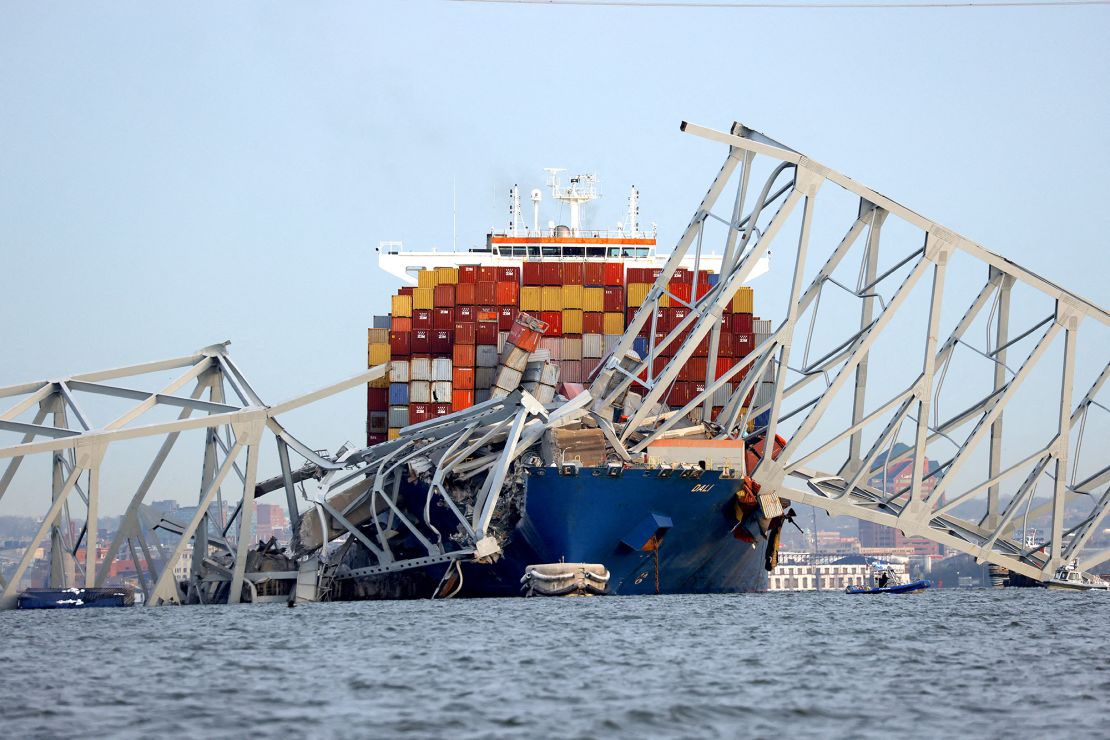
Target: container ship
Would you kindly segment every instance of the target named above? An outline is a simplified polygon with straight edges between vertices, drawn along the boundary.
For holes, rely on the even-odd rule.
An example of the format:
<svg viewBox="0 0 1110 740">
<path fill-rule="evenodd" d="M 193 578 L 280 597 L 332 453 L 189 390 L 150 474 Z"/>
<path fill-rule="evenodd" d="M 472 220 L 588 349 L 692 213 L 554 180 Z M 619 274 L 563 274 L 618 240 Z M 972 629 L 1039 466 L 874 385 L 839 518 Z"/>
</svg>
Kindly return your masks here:
<svg viewBox="0 0 1110 740">
<path fill-rule="evenodd" d="M 410 251 L 397 241 L 379 244 L 379 267 L 403 284 L 391 298 L 391 313 L 375 316 L 368 332 L 368 366 L 390 365 L 389 375 L 367 387 L 367 447 L 392 442 L 408 430 L 522 389 L 552 409 L 581 393 L 614 349 L 660 273 L 667 255 L 656 255 L 656 230 L 639 228 L 639 191 L 630 189 L 627 221 L 603 232 L 581 226 L 581 208 L 598 197 L 595 177 L 579 176 L 562 186 L 557 170 L 548 170 L 551 195 L 570 212 L 569 224 L 540 226 L 541 189 L 532 190 L 531 229 L 526 226 L 518 187 L 510 191 L 509 228 L 488 233 L 484 246 L 457 252 Z M 534 565 L 556 563 L 583 563 L 604 566 L 602 591 L 615 594 L 739 592 L 766 589 L 782 516 L 770 521 L 745 486 L 743 472 L 761 452 L 742 439 L 683 438 L 659 440 L 634 462 L 615 460 L 601 430 L 583 425 L 555 430 L 522 459 L 511 495 L 498 513 L 501 549 L 493 561 L 454 561 L 396 572 L 341 580 L 338 598 L 426 596 L 437 588 L 459 596 L 518 596 Z M 633 351 L 643 357 L 653 323 L 658 343 L 686 317 L 690 304 L 716 285 L 721 256 L 701 254 L 676 270 L 667 287 L 675 301 L 662 300 L 654 318 L 633 342 Z M 716 363 L 718 378 L 746 356 L 771 329 L 754 315 L 754 292 L 745 285 L 734 294 L 722 317 Z M 703 342 L 662 397 L 668 409 L 680 409 L 705 388 L 709 343 Z M 417 510 L 430 498 L 426 481 L 414 473 L 400 485 L 398 500 Z M 713 396 L 712 404 L 689 413 L 691 423 L 713 422 L 736 386 L 729 383 Z M 347 574 L 374 562 L 366 550 L 347 546 L 334 556 Z M 428 525 L 451 530 L 450 517 L 432 510 Z M 406 533 L 391 531 L 395 548 L 404 553 Z M 753 278 L 766 271 L 765 261 L 753 270 Z M 665 350 L 658 363 L 671 362 Z"/>
</svg>

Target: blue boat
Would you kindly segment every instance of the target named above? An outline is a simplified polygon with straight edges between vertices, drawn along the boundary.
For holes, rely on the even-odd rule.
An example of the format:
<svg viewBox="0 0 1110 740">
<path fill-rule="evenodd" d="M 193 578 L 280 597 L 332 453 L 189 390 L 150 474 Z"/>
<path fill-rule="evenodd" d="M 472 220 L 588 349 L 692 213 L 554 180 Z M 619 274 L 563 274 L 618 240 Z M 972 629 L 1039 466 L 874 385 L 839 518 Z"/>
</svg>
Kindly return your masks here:
<svg viewBox="0 0 1110 740">
<path fill-rule="evenodd" d="M 846 589 L 846 593 L 850 595 L 891 593 L 896 594 L 918 592 L 931 588 L 933 585 L 931 581 L 927 580 L 917 580 L 909 583 L 890 586 L 870 588 L 854 587 L 850 586 Z"/>
<path fill-rule="evenodd" d="M 127 587 L 106 587 L 104 588 L 73 588 L 63 589 L 37 588 L 27 589 L 18 596 L 17 605 L 19 609 L 71 609 L 126 607 L 134 605 L 134 591 Z"/>
</svg>

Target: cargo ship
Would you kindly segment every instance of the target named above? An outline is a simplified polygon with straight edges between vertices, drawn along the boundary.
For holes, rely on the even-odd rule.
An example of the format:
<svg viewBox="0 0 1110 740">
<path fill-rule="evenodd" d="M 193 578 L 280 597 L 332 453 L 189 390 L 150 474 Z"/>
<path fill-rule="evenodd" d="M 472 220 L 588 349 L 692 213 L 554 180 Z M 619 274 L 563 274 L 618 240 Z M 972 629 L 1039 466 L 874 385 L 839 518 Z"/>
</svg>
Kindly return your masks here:
<svg viewBox="0 0 1110 740">
<path fill-rule="evenodd" d="M 668 255 L 657 255 L 656 228 L 640 229 L 638 190 L 629 191 L 627 220 L 604 232 L 582 227 L 581 208 L 598 197 L 595 177 L 579 175 L 563 186 L 557 170 L 548 170 L 551 195 L 570 212 L 569 224 L 540 226 L 541 189 L 532 190 L 532 228 L 526 227 L 519 187 L 510 191 L 509 228 L 488 233 L 484 245 L 461 251 L 409 251 L 400 242 L 381 242 L 378 251 L 379 267 L 403 284 L 391 298 L 391 313 L 375 316 L 368 333 L 368 366 L 390 365 L 390 374 L 367 387 L 367 447 L 396 441 L 405 431 L 508 394 L 519 383 L 552 409 L 581 392 L 616 346 L 660 273 Z M 600 429 L 558 429 L 519 469 L 518 481 L 502 515 L 502 549 L 494 562 L 460 561 L 341 581 L 338 598 L 426 596 L 438 588 L 460 596 L 518 596 L 528 566 L 559 562 L 601 564 L 608 571 L 608 594 L 739 592 L 765 590 L 781 524 L 761 516 L 742 474 L 762 452 L 743 439 L 661 439 L 637 462 L 614 461 Z M 747 355 L 770 327 L 753 316 L 754 292 L 740 287 L 723 313 L 716 364 L 718 377 Z M 675 302 L 662 301 L 654 325 L 663 336 L 687 316 L 689 305 L 716 284 L 721 256 L 702 254 L 676 270 L 667 286 Z M 686 363 L 663 399 L 670 408 L 679 409 L 705 388 L 707 353 L 702 345 Z M 416 511 L 430 500 L 425 480 L 412 476 L 401 484 L 397 499 Z M 372 570 L 373 558 L 365 548 L 346 547 L 339 554 L 345 572 Z M 708 410 L 711 422 L 732 393 L 732 384 L 722 387 Z M 431 511 L 430 528 L 451 530 L 450 516 Z M 521 357 L 519 371 L 505 370 L 505 357 L 514 352 Z M 632 346 L 642 357 L 648 342 L 646 327 Z M 393 529 L 394 549 L 406 552 L 405 535 Z M 703 422 L 701 407 L 689 412 L 693 423 Z M 765 261 L 752 272 L 754 278 L 768 269 Z"/>
</svg>

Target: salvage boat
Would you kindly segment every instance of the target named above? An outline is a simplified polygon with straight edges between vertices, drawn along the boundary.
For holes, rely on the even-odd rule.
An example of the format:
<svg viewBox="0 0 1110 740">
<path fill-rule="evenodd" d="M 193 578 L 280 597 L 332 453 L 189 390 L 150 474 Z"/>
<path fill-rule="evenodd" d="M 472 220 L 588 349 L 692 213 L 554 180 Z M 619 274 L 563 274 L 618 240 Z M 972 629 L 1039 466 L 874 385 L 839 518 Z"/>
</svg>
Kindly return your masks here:
<svg viewBox="0 0 1110 740">
<path fill-rule="evenodd" d="M 686 412 L 688 427 L 675 437 L 658 439 L 633 460 L 617 457 L 597 424 L 579 422 L 551 429 L 505 472 L 504 489 L 486 529 L 494 548 L 471 559 L 425 558 L 426 566 L 391 572 L 388 560 L 419 559 L 436 536 L 464 541 L 459 515 L 481 507 L 483 478 L 475 482 L 465 474 L 435 481 L 432 468 L 413 453 L 392 494 L 386 488 L 368 496 L 364 487 L 306 515 L 301 525 L 301 548 L 319 548 L 344 531 L 324 525 L 342 511 L 350 537 L 324 556 L 334 564 L 335 599 L 417 597 L 430 595 L 511 596 L 536 587 L 535 566 L 564 563 L 594 564 L 605 574 L 605 594 L 747 592 L 767 589 L 767 573 L 775 564 L 784 503 L 774 496 L 760 497 L 745 474 L 763 457 L 763 437 L 721 438 L 712 428 L 745 372 L 713 394 L 712 401 Z M 570 210 L 570 224 L 540 227 L 541 190 L 532 190 L 533 228 L 525 227 L 518 187 L 510 191 L 510 228 L 488 233 L 484 246 L 457 252 L 409 251 L 399 242 L 382 242 L 378 256 L 381 269 L 405 283 L 391 298 L 391 314 L 376 316 L 368 334 L 368 367 L 389 363 L 389 377 L 368 386 L 367 448 L 413 443 L 473 411 L 498 412 L 497 401 L 525 393 L 545 414 L 583 393 L 604 359 L 613 353 L 669 257 L 656 253 L 656 231 L 638 226 L 639 191 L 629 192 L 627 221 L 606 232 L 583 227 L 580 208 L 597 197 L 595 176 L 578 176 L 564 187 L 556 170 L 549 170 L 551 195 Z M 745 285 L 723 307 L 720 334 L 711 352 L 706 341 L 686 361 L 658 410 L 668 416 L 705 390 L 707 374 L 721 378 L 770 333 L 769 323 L 754 316 L 754 291 Z M 722 256 L 699 253 L 675 270 L 657 314 L 633 342 L 627 360 L 636 361 L 690 315 L 692 304 L 716 285 Z M 426 527 L 395 523 L 383 500 L 406 511 L 423 511 Z M 744 414 L 770 383 L 756 382 L 740 410 Z M 635 412 L 640 395 L 633 390 L 623 398 L 623 415 Z M 753 279 L 767 270 L 765 258 L 752 269 Z M 776 456 L 783 443 L 777 438 L 771 453 Z"/>
</svg>

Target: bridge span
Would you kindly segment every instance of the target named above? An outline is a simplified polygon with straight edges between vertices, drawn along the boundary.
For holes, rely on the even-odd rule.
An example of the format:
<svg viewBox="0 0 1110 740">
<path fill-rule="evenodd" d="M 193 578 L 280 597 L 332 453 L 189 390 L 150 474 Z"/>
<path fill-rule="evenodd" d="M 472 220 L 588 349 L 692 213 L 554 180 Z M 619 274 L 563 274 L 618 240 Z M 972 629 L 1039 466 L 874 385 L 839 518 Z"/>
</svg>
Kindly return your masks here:
<svg viewBox="0 0 1110 740">
<path fill-rule="evenodd" d="M 506 532 L 498 527 L 515 464 L 537 446 L 547 430 L 573 422 L 602 430 L 613 458 L 637 462 L 655 439 L 696 434 L 725 439 L 781 439 L 781 449 L 745 471 L 766 520 L 782 515 L 784 502 L 802 503 L 920 535 L 1037 581 L 1049 580 L 1066 564 L 1087 572 L 1110 560 L 1110 550 L 1091 547 L 1110 508 L 1110 461 L 1105 443 L 1110 411 L 1101 395 L 1110 367 L 1110 315 L 1105 310 L 741 123 L 724 132 L 684 123 L 683 131 L 726 148 L 725 160 L 645 301 L 586 391 L 566 403 L 543 406 L 524 390 L 403 431 L 400 438 L 371 448 L 318 452 L 289 433 L 277 416 L 384 376 L 385 364 L 313 393 L 271 406 L 263 402 L 221 344 L 169 360 L 0 388 L 0 441 L 0 491 L 41 501 L 43 519 L 23 556 L 0 576 L 0 609 L 14 606 L 21 581 L 41 547 L 49 550 L 51 584 L 101 586 L 117 553 L 131 553 L 148 605 L 326 598 L 333 579 L 352 576 L 327 561 L 325 544 L 340 537 L 366 554 L 362 576 L 498 556 Z M 770 329 L 744 361 L 718 376 L 716 359 L 723 308 L 771 250 L 780 287 L 771 301 Z M 198 506 L 188 522 L 153 521 L 146 503 L 181 436 L 197 436 Z M 151 456 L 146 473 L 129 488 L 128 506 L 101 566 L 94 546 L 104 477 L 115 450 Z M 257 497 L 283 493 L 294 527 L 294 543 L 280 556 L 251 542 Z M 682 261 L 712 247 L 723 250 L 720 280 L 689 303 L 671 293 L 667 284 Z M 666 406 L 666 390 L 703 341 L 709 353 L 704 389 L 680 409 Z M 424 511 L 406 508 L 397 493 L 406 475 L 429 481 Z M 657 309 L 666 301 L 691 308 L 686 319 L 665 335 L 656 331 Z M 729 397 L 717 419 L 692 424 L 690 412 L 709 408 L 722 387 Z M 459 529 L 453 534 L 437 530 L 428 513 L 434 505 L 451 510 Z M 450 487 L 455 480 L 478 481 L 472 501 L 458 506 Z M 418 556 L 397 554 L 392 543 L 404 531 L 422 543 Z M 240 498 L 231 515 L 213 514 L 212 504 L 234 487 Z M 1031 543 L 1021 535 L 1028 521 L 1047 519 L 1047 539 Z M 259 481 L 259 460 L 264 449 L 276 456 L 276 475 Z M 12 485 L 25 461 L 37 459 L 33 484 Z M 173 567 L 191 547 L 189 573 L 176 575 Z M 80 532 L 66 525 L 72 506 L 84 517 Z M 640 335 L 649 337 L 643 357 L 632 350 Z M 165 545 L 155 529 L 176 534 L 176 545 Z"/>
</svg>

